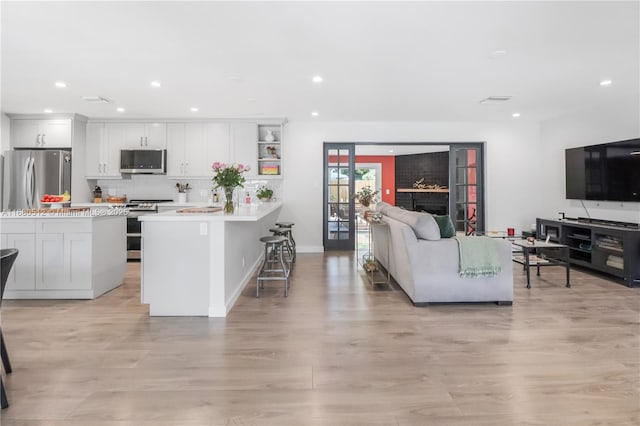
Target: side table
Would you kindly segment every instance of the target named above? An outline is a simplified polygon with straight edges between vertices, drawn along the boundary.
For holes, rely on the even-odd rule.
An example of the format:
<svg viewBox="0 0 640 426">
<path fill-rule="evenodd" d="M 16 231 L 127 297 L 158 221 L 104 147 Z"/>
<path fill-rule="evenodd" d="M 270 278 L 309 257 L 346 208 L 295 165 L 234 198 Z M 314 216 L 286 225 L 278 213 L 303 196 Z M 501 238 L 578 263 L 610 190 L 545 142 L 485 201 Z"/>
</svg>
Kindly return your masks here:
<svg viewBox="0 0 640 426">
<path fill-rule="evenodd" d="M 369 233 L 368 237 L 369 245 L 369 252 L 363 255 L 362 264 L 370 283 L 372 287 L 378 284 L 386 284 L 388 288 L 390 285 L 390 274 L 387 266 L 386 270 L 386 276 L 382 273 L 380 264 L 375 255 L 375 246 L 372 242 L 372 236 L 373 232 L 386 232 L 386 245 L 387 243 L 385 260 L 388 267 L 389 263 L 390 240 L 389 229 L 389 225 L 383 221 L 377 222 L 369 219 L 365 219 L 369 227 Z"/>
</svg>

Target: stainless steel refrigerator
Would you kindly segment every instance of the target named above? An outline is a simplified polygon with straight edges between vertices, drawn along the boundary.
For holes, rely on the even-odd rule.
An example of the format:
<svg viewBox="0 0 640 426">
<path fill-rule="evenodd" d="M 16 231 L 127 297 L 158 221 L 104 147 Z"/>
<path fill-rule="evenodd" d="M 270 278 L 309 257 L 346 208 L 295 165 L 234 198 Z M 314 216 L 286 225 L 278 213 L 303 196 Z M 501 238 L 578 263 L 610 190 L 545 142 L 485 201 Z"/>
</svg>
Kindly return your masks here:
<svg viewBox="0 0 640 426">
<path fill-rule="evenodd" d="M 4 152 L 3 206 L 3 210 L 27 209 L 44 207 L 40 201 L 44 194 L 58 195 L 67 191 L 71 192 L 71 152 L 60 150 L 16 150 Z"/>
</svg>

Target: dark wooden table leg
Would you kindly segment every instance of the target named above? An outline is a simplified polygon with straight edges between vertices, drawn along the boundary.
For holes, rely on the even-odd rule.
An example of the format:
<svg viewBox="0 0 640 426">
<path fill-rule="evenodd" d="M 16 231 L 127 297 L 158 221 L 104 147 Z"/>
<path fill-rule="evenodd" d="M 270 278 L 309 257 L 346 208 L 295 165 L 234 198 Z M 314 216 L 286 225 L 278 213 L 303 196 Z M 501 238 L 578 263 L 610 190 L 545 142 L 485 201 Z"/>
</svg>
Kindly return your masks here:
<svg viewBox="0 0 640 426">
<path fill-rule="evenodd" d="M 530 267 L 529 256 L 529 252 L 528 248 L 523 248 L 525 264 L 525 267 L 527 279 L 527 288 L 531 288 L 530 283 Z"/>
</svg>

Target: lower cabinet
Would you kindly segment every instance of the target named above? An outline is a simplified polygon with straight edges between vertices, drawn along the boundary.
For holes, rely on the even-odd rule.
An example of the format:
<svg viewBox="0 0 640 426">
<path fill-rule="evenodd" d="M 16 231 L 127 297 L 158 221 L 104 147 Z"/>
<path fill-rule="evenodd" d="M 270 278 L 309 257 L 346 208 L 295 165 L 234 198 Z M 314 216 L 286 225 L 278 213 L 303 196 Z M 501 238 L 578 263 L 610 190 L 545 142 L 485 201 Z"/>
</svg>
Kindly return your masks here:
<svg viewBox="0 0 640 426">
<path fill-rule="evenodd" d="M 36 280 L 36 289 L 89 289 L 91 285 L 91 233 L 45 233 L 36 235 L 36 266 L 35 270 Z"/>
<path fill-rule="evenodd" d="M 91 299 L 121 284 L 126 267 L 126 217 L 112 217 L 77 219 L 14 219 L 1 221 L 0 245 L 4 248 L 16 248 L 20 251 L 8 278 L 5 294 L 5 299 Z"/>
</svg>

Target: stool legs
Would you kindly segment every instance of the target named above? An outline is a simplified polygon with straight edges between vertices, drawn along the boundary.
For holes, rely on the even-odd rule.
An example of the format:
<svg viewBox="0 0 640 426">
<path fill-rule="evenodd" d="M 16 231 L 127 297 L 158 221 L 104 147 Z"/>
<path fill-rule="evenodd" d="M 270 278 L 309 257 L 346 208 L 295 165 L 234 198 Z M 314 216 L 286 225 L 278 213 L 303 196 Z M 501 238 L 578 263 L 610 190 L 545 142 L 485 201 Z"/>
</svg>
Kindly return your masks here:
<svg viewBox="0 0 640 426">
<path fill-rule="evenodd" d="M 10 362 L 10 361 L 1 329 L 0 330 L 0 353 L 4 369 L 7 374 L 12 372 L 12 368 Z"/>
<path fill-rule="evenodd" d="M 285 281 L 285 297 L 288 297 L 289 280 L 290 270 L 285 263 L 283 256 L 284 244 L 287 240 L 282 238 L 275 242 L 265 242 L 265 246 L 264 259 L 256 280 L 256 297 L 260 298 L 260 289 L 264 287 L 264 281 L 277 280 L 281 280 Z M 272 273 L 278 273 L 282 276 L 273 276 Z M 278 264 L 281 268 L 277 268 Z"/>
</svg>

